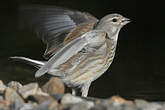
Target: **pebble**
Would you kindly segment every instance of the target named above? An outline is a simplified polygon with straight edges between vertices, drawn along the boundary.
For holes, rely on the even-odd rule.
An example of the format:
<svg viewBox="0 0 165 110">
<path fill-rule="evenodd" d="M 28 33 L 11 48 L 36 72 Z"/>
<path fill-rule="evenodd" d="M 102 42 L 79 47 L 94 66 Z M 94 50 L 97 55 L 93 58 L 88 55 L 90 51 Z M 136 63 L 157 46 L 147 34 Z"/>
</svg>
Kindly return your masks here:
<svg viewBox="0 0 165 110">
<path fill-rule="evenodd" d="M 127 104 L 131 106 L 133 106 L 133 102 L 126 100 L 118 96 L 112 96 L 112 97 L 104 101 L 106 102 L 103 103 L 107 103 L 111 105 L 118 106 L 122 105 L 123 104 Z"/>
<path fill-rule="evenodd" d="M 34 95 L 30 97 L 32 101 L 34 101 L 38 103 L 41 103 L 45 101 L 45 100 L 49 100 L 51 102 L 55 102 L 55 100 L 57 104 L 57 102 L 53 97 L 49 96 L 35 95 Z"/>
<path fill-rule="evenodd" d="M 1 103 L 4 99 L 3 96 L 0 96 L 0 101 Z"/>
<path fill-rule="evenodd" d="M 82 103 L 73 104 L 70 108 L 69 110 L 89 110 L 89 109 L 86 103 L 80 102 Z"/>
<path fill-rule="evenodd" d="M 125 99 L 118 96 L 113 96 L 110 98 L 106 99 L 102 99 L 91 97 L 86 97 L 74 96 L 70 94 L 56 94 L 59 93 L 64 93 L 64 86 L 63 84 L 63 89 L 58 91 L 57 89 L 62 87 L 56 86 L 58 78 L 53 77 L 42 87 L 44 91 L 44 93 L 41 89 L 37 83 L 32 83 L 22 86 L 23 85 L 18 82 L 14 81 L 12 81 L 6 85 L 0 80 L 0 110 L 165 110 L 165 102 L 150 102 L 143 100 L 137 100 L 137 99 L 133 101 L 125 100 Z M 53 83 L 54 84 L 56 85 L 54 87 Z"/>
<path fill-rule="evenodd" d="M 8 101 L 4 101 L 0 102 L 0 110 L 9 110 L 10 102 Z"/>
<path fill-rule="evenodd" d="M 61 79 L 55 77 L 51 77 L 50 79 L 42 88 L 43 91 L 49 94 L 63 94 L 65 90 L 65 88 L 63 82 L 62 83 Z"/>
<path fill-rule="evenodd" d="M 4 105 L 0 103 L 0 110 L 10 110 L 9 107 L 5 106 Z"/>
<path fill-rule="evenodd" d="M 43 102 L 36 107 L 35 107 L 32 109 L 30 110 L 50 110 L 49 107 L 51 104 L 51 102 L 49 101 L 45 101 Z"/>
<path fill-rule="evenodd" d="M 5 86 L 2 80 L 0 80 L 0 93 L 3 93 L 5 91 L 6 87 L 6 84 Z"/>
<path fill-rule="evenodd" d="M 34 106 L 33 105 L 29 103 L 25 103 L 19 110 L 30 110 L 34 108 Z"/>
<path fill-rule="evenodd" d="M 46 96 L 50 96 L 48 95 L 50 94 L 43 92 L 41 88 L 38 88 L 37 93 L 36 91 L 36 95 Z"/>
<path fill-rule="evenodd" d="M 147 101 L 143 100 L 135 100 L 135 104 L 137 108 L 137 109 L 142 110 L 161 110 L 162 107 L 163 106 L 157 103 L 155 103 L 151 102 L 153 103 L 148 103 Z M 163 109 L 162 108 L 162 110 L 163 110 Z"/>
<path fill-rule="evenodd" d="M 12 88 L 16 90 L 20 89 L 22 86 L 22 84 L 16 81 L 12 81 L 10 82 L 6 85 L 10 88 Z"/>
<path fill-rule="evenodd" d="M 69 108 L 74 104 L 59 104 L 57 107 L 56 106 L 54 110 L 71 110 Z"/>
<path fill-rule="evenodd" d="M 49 106 L 49 110 L 55 110 L 53 109 L 57 108 L 58 104 L 57 101 L 53 100 L 55 101 L 51 102 L 51 104 Z"/>
<path fill-rule="evenodd" d="M 39 87 L 37 83 L 32 83 L 25 85 L 18 90 L 18 91 L 22 96 L 25 100 L 28 96 L 34 95 L 38 94 L 36 95 L 42 95 L 47 96 L 48 94 L 47 93 L 43 93 L 41 89 Z"/>
<path fill-rule="evenodd" d="M 80 98 L 72 95 L 71 94 L 67 94 L 63 96 L 61 100 L 61 103 L 64 104 L 72 104 L 76 103 L 83 102 L 83 99 Z"/>
<path fill-rule="evenodd" d="M 7 88 L 5 92 L 5 100 L 11 102 L 13 104 L 14 102 L 14 107 L 17 108 L 21 107 L 24 103 L 24 101 L 21 97 L 15 90 L 11 88 Z"/>
</svg>

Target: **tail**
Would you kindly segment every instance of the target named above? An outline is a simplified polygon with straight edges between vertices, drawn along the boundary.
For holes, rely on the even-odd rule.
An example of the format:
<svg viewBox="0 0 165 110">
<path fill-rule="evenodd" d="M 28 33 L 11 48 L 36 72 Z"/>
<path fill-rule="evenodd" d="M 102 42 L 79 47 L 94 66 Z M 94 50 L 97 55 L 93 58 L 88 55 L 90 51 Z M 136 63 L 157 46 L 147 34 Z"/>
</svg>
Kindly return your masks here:
<svg viewBox="0 0 165 110">
<path fill-rule="evenodd" d="M 15 57 L 8 57 L 14 60 L 23 62 L 34 66 L 34 67 L 38 68 L 38 69 L 44 65 L 45 65 L 45 62 L 43 61 L 39 61 L 28 58 L 24 57 L 13 56 Z"/>
</svg>

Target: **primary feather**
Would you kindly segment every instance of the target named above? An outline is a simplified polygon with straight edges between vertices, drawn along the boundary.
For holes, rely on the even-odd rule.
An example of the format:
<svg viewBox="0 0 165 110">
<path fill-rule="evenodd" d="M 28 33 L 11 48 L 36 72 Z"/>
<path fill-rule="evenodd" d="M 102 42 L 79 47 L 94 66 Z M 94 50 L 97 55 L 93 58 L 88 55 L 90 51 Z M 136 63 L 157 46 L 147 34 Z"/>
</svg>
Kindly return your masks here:
<svg viewBox="0 0 165 110">
<path fill-rule="evenodd" d="M 20 16 L 20 21 L 21 27 L 30 29 L 32 31 L 37 33 L 38 35 L 47 46 L 46 50 L 44 54 L 44 55 L 46 58 L 50 58 L 51 55 L 55 54 L 55 50 L 61 45 L 62 45 L 64 41 L 68 34 L 69 34 L 76 28 L 81 24 L 91 22 L 97 23 L 98 19 L 88 13 L 71 10 L 58 7 L 54 6 L 50 6 L 34 5 L 26 5 L 28 6 L 23 6 L 21 7 Z"/>
</svg>

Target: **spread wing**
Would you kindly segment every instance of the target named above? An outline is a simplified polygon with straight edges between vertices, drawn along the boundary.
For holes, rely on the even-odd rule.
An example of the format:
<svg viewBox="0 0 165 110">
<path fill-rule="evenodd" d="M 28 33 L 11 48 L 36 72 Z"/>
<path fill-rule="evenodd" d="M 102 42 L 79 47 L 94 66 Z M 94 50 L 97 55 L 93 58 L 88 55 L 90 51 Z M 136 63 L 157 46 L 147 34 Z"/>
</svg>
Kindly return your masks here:
<svg viewBox="0 0 165 110">
<path fill-rule="evenodd" d="M 94 48 L 99 46 L 101 42 L 102 43 L 105 42 L 105 38 L 106 34 L 104 31 L 98 30 L 92 30 L 94 31 L 90 31 L 75 39 L 70 42 L 57 52 L 54 56 L 49 59 L 49 61 L 36 72 L 35 77 L 39 77 L 44 74 L 48 72 L 49 72 L 49 70 L 53 69 L 57 69 L 60 65 L 64 63 L 68 60 L 73 56 L 76 55 L 76 54 L 84 49 L 89 48 Z"/>
<path fill-rule="evenodd" d="M 23 6 L 21 7 L 20 16 L 20 23 L 22 28 L 27 28 L 36 33 L 38 33 L 37 34 L 47 46 L 46 50 L 44 55 L 46 56 L 47 55 L 54 54 L 55 51 L 53 51 L 59 47 L 61 48 L 63 42 L 69 33 L 81 25 L 79 24 L 94 22 L 95 24 L 98 20 L 95 17 L 88 13 L 71 10 L 66 9 L 54 6 L 35 5 L 26 5 L 28 6 Z"/>
</svg>

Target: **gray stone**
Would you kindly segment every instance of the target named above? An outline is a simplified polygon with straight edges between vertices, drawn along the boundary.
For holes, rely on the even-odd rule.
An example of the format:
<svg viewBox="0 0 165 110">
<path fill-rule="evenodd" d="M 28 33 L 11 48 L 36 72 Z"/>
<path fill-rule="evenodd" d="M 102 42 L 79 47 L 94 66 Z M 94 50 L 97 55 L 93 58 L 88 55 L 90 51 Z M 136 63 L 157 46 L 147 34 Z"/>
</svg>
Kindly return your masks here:
<svg viewBox="0 0 165 110">
<path fill-rule="evenodd" d="M 0 103 L 0 110 L 10 110 L 9 107 L 5 106 L 4 105 Z"/>
<path fill-rule="evenodd" d="M 55 101 L 51 102 L 51 104 L 49 106 L 49 110 L 55 110 L 55 107 L 56 109 L 58 105 L 57 101 Z"/>
<path fill-rule="evenodd" d="M 0 101 L 0 110 L 10 110 L 9 105 L 12 104 L 8 101 L 2 100 L 4 101 Z"/>
<path fill-rule="evenodd" d="M 28 103 L 24 103 L 23 105 L 19 107 L 17 106 L 18 104 L 17 103 L 13 103 L 10 105 L 10 109 L 13 110 L 31 110 L 36 107 L 37 107 L 38 104 L 37 103 L 28 101 Z"/>
<path fill-rule="evenodd" d="M 31 95 L 31 100 L 37 102 L 37 103 L 41 103 L 45 101 L 45 100 L 49 100 L 50 102 L 54 102 L 55 103 L 56 102 L 58 104 L 57 102 L 53 97 L 49 96 L 35 95 L 33 95 L 32 97 Z"/>
<path fill-rule="evenodd" d="M 69 110 L 89 110 L 88 105 L 85 103 L 84 103 L 80 102 L 82 103 L 77 103 L 72 105 Z"/>
<path fill-rule="evenodd" d="M 28 96 L 35 95 L 39 95 L 48 96 L 48 94 L 43 92 L 42 91 L 39 87 L 37 83 L 32 83 L 25 85 L 18 90 L 18 91 L 22 96 L 22 97 L 26 99 Z"/>
<path fill-rule="evenodd" d="M 4 99 L 3 96 L 0 96 L 0 101 L 1 103 Z"/>
<path fill-rule="evenodd" d="M 72 95 L 70 94 L 66 94 L 66 96 L 65 94 L 61 100 L 61 103 L 64 104 L 71 104 L 76 103 L 83 102 L 83 99 L 80 98 Z"/>
<path fill-rule="evenodd" d="M 134 101 L 137 108 L 144 108 L 148 103 L 148 102 L 144 100 L 137 99 Z"/>
<path fill-rule="evenodd" d="M 8 107 L 11 103 L 10 101 L 5 100 L 0 102 L 0 106 Z M 0 108 L 0 110 L 1 110 L 1 109 Z"/>
<path fill-rule="evenodd" d="M 16 81 L 12 81 L 10 82 L 6 85 L 10 88 L 12 88 L 16 90 L 20 89 L 22 86 L 22 84 Z"/>
<path fill-rule="evenodd" d="M 162 109 L 160 110 L 165 110 L 165 103 L 163 104 L 162 105 Z"/>
<path fill-rule="evenodd" d="M 43 92 L 41 88 L 38 88 L 37 93 L 36 91 L 36 95 L 46 96 L 50 96 L 48 95 L 50 94 Z"/>
<path fill-rule="evenodd" d="M 132 106 L 133 106 L 133 102 L 131 101 L 126 100 L 118 96 L 114 96 L 110 98 L 105 100 L 104 103 L 106 103 L 110 105 L 117 106 L 119 106 L 125 104 Z"/>
<path fill-rule="evenodd" d="M 35 107 L 32 109 L 30 110 L 50 110 L 49 107 L 51 104 L 51 102 L 49 101 L 45 101 L 43 102 L 36 107 Z"/>
<path fill-rule="evenodd" d="M 3 93 L 5 91 L 6 87 L 3 82 L 4 81 L 0 80 L 0 93 Z"/>
<path fill-rule="evenodd" d="M 92 108 L 89 110 L 107 110 L 106 106 L 102 104 L 98 104 L 96 105 Z"/>
<path fill-rule="evenodd" d="M 22 98 L 27 98 L 28 96 L 36 94 L 37 91 L 39 86 L 38 85 L 37 83 L 31 83 L 26 85 L 25 85 L 18 90 L 18 92 L 24 97 Z"/>
<path fill-rule="evenodd" d="M 65 94 L 55 94 L 51 95 L 54 99 L 60 102 L 62 98 Z"/>
<path fill-rule="evenodd" d="M 60 104 L 56 106 L 53 110 L 70 110 L 70 107 L 74 104 Z M 50 110 L 52 110 L 51 108 Z"/>
<path fill-rule="evenodd" d="M 61 79 L 55 77 L 51 77 L 50 79 L 42 88 L 43 91 L 50 94 L 63 94 L 65 90 L 65 88 L 63 82 L 62 83 Z"/>
<path fill-rule="evenodd" d="M 5 93 L 5 97 L 6 101 L 8 101 L 12 103 L 13 105 L 14 103 L 14 108 L 20 108 L 24 103 L 24 101 L 15 90 L 11 88 L 7 88 Z"/>
<path fill-rule="evenodd" d="M 61 87 L 53 86 L 53 84 L 57 84 L 57 79 L 55 78 L 51 78 L 49 82 L 48 82 L 43 86 L 43 90 L 54 95 L 50 95 L 42 91 L 39 87 L 37 83 L 32 83 L 22 86 L 19 82 L 13 81 L 12 80 L 9 84 L 8 82 L 8 87 L 5 86 L 1 80 L 0 81 L 0 110 L 165 110 L 165 102 L 148 102 L 144 100 L 138 100 L 132 101 L 126 100 L 118 96 L 114 96 L 108 99 L 102 99 L 90 97 L 84 97 L 74 96 L 70 94 L 55 94 L 58 93 L 62 93 L 64 92 L 64 88 L 58 91 L 58 87 L 59 89 Z M 22 97 L 26 99 L 27 104 L 23 101 Z M 59 105 L 58 102 L 62 102 Z M 18 91 L 20 94 L 17 93 Z"/>
<path fill-rule="evenodd" d="M 21 110 L 30 110 L 34 108 L 34 106 L 32 104 L 28 103 L 24 104 L 20 109 Z"/>
<path fill-rule="evenodd" d="M 96 105 L 92 108 L 89 110 L 136 110 L 136 107 L 125 104 L 117 105 L 108 105 L 108 104 L 103 102 L 103 103 L 98 104 Z"/>
<path fill-rule="evenodd" d="M 136 110 L 136 108 L 132 101 L 128 101 L 122 98 L 117 96 L 114 96 L 110 98 L 105 100 L 99 101 L 95 103 L 96 105 L 92 108 L 90 109 L 93 110 Z"/>
<path fill-rule="evenodd" d="M 150 103 L 146 101 L 142 100 L 135 100 L 135 102 L 137 109 L 142 110 L 160 110 L 163 106 L 157 103 Z"/>
</svg>

